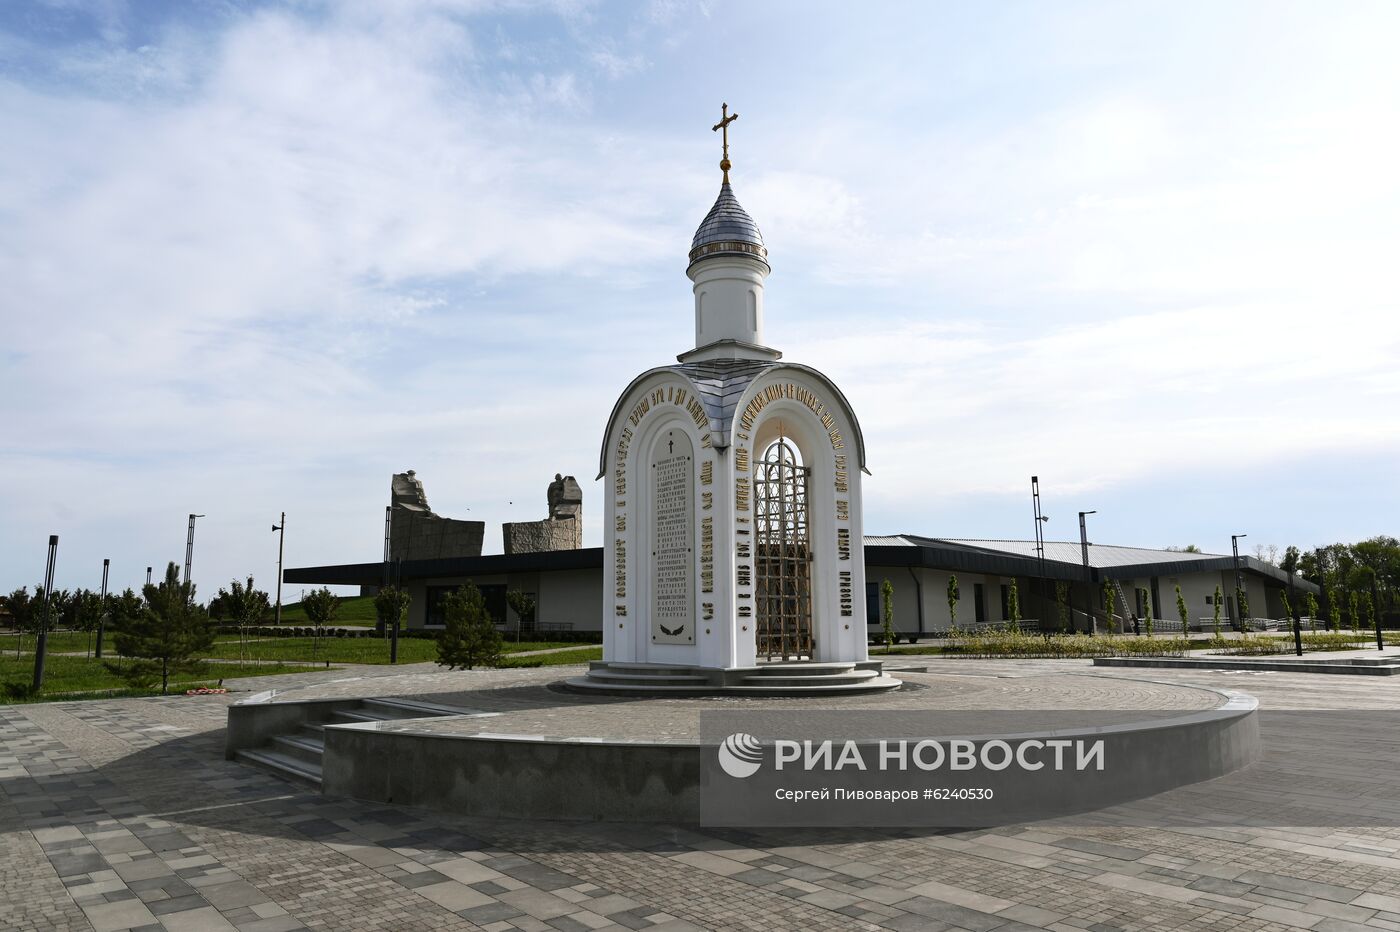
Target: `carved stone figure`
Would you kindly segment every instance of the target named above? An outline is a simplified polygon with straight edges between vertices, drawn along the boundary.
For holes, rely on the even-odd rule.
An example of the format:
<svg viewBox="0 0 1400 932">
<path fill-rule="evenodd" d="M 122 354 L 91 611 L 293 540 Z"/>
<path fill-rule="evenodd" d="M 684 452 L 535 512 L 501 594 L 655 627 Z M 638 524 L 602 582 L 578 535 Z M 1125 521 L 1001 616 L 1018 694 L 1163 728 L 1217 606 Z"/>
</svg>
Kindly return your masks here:
<svg viewBox="0 0 1400 932">
<path fill-rule="evenodd" d="M 390 560 L 398 561 L 480 556 L 484 537 L 484 522 L 452 519 L 436 515 L 429 507 L 422 481 L 417 478 L 415 471 L 410 469 L 403 473 L 393 474 L 391 482 Z"/>
<path fill-rule="evenodd" d="M 582 545 L 582 490 L 575 478 L 557 473 L 547 489 L 548 517 L 542 521 L 503 523 L 504 553 L 509 554 L 580 549 Z"/>
</svg>

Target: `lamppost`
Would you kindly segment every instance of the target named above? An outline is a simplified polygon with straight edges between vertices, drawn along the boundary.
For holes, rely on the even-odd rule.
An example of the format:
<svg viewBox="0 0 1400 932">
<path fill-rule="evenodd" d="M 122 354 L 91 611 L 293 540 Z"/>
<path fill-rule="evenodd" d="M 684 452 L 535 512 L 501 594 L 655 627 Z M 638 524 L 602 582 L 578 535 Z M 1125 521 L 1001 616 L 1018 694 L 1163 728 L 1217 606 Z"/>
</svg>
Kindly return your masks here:
<svg viewBox="0 0 1400 932">
<path fill-rule="evenodd" d="M 1096 634 L 1096 625 L 1093 614 L 1093 604 L 1094 590 L 1089 560 L 1086 524 L 1086 515 L 1095 514 L 1096 510 L 1078 512 L 1081 546 L 1081 553 L 1087 590 L 1086 601 L 1086 617 L 1088 622 L 1090 634 Z"/>
<path fill-rule="evenodd" d="M 279 524 L 273 525 L 271 531 L 279 533 L 279 542 L 275 620 L 275 624 L 280 625 L 282 604 L 281 599 L 283 568 L 283 550 L 285 526 L 285 512 L 282 511 Z"/>
<path fill-rule="evenodd" d="M 101 659 L 102 653 L 105 624 L 108 610 L 107 594 L 110 560 L 104 558 L 100 599 L 101 611 L 99 617 L 96 638 L 95 659 Z"/>
<path fill-rule="evenodd" d="M 146 585 L 151 585 L 152 581 L 152 575 L 153 567 L 149 566 L 146 569 Z"/>
<path fill-rule="evenodd" d="M 32 687 L 35 693 L 39 692 L 44 679 L 48 628 L 52 623 L 53 581 L 59 535 L 50 535 L 49 539 L 44 586 L 44 600 L 37 638 L 35 654 L 35 662 Z"/>
<path fill-rule="evenodd" d="M 1246 624 L 1241 606 L 1242 580 L 1239 561 L 1238 540 L 1249 535 L 1245 534 L 1234 534 L 1232 538 L 1233 565 L 1235 577 L 1235 597 L 1234 601 L 1236 617 L 1240 631 L 1247 631 Z"/>
<path fill-rule="evenodd" d="M 189 585 L 190 581 L 196 519 L 206 515 L 192 513 L 188 517 L 187 545 L 186 550 L 184 568 L 184 584 Z"/>
<path fill-rule="evenodd" d="M 1047 592 L 1047 582 L 1044 569 L 1044 542 L 1043 525 L 1050 519 L 1042 513 L 1038 480 L 1038 476 L 1031 477 L 1035 526 L 1035 536 L 1040 595 L 1039 612 L 1042 632 L 1046 630 L 1044 622 L 1046 618 Z"/>
</svg>

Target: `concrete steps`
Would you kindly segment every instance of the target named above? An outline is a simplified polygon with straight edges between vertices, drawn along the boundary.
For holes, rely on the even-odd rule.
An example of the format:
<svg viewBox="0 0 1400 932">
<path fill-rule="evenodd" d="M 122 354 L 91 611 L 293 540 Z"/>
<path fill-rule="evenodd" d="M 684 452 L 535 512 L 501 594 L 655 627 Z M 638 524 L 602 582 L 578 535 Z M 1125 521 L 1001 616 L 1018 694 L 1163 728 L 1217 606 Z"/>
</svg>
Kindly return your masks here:
<svg viewBox="0 0 1400 932">
<path fill-rule="evenodd" d="M 884 674 L 878 661 L 852 662 L 787 662 L 732 669 L 713 669 L 672 665 L 594 661 L 585 676 L 567 680 L 565 685 L 572 690 L 616 695 L 699 696 L 734 694 L 760 696 L 829 695 L 864 693 L 898 688 L 900 681 Z"/>
<path fill-rule="evenodd" d="M 290 781 L 312 787 L 320 790 L 323 771 L 319 762 L 312 764 L 267 748 L 241 750 L 236 753 L 236 760 L 260 768 Z"/>
<path fill-rule="evenodd" d="M 296 733 L 273 736 L 260 747 L 236 751 L 235 759 L 275 774 L 293 782 L 320 789 L 322 781 L 325 729 L 330 726 L 386 721 L 416 719 L 462 714 L 462 710 L 405 700 L 404 699 L 362 699 L 356 708 L 336 710 L 323 719 L 301 723 Z"/>
</svg>

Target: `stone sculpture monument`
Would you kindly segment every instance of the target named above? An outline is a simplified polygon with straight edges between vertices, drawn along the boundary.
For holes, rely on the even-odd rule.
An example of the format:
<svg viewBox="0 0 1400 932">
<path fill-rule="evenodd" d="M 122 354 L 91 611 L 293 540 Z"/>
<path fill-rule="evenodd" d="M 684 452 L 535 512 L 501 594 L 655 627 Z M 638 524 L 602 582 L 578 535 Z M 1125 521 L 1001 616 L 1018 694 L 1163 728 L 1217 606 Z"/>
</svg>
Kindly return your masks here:
<svg viewBox="0 0 1400 932">
<path fill-rule="evenodd" d="M 404 473 L 394 474 L 391 481 L 391 505 L 389 539 L 389 558 L 393 561 L 419 560 L 481 556 L 485 522 L 452 519 L 437 515 L 429 507 L 422 481 L 417 478 L 415 471 L 410 469 Z"/>
<path fill-rule="evenodd" d="M 557 473 L 547 489 L 548 517 L 542 521 L 503 523 L 504 553 L 509 554 L 580 549 L 582 545 L 582 489 L 574 477 Z"/>
</svg>

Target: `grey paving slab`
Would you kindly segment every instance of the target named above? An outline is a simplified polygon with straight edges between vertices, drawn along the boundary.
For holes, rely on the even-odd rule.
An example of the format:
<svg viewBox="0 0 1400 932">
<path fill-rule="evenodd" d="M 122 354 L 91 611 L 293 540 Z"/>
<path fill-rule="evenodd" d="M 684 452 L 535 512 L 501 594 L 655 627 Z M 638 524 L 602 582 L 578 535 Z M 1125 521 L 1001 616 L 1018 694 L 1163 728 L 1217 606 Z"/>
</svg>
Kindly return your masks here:
<svg viewBox="0 0 1400 932">
<path fill-rule="evenodd" d="M 676 827 L 496 822 L 323 797 L 221 758 L 226 698 L 178 698 L 0 708 L 0 929 L 235 928 L 249 932 L 295 932 L 302 929 L 556 929 L 934 930 L 1101 929 L 1355 932 L 1400 927 L 1400 829 L 1358 824 L 1347 829 L 1043 824 L 974 832 L 754 833 Z M 943 692 L 994 705 L 997 695 L 1053 705 L 1116 696 L 1149 709 L 1216 695 L 1198 686 L 1244 690 L 1258 696 L 1264 708 L 1400 708 L 1397 678 L 1309 678 L 1305 675 L 1150 671 L 1155 684 L 1141 684 L 1142 671 L 1092 671 L 1081 662 L 957 661 L 944 668 Z M 545 722 L 560 701 L 543 683 L 560 672 L 442 674 L 433 667 L 307 673 L 237 684 L 348 695 L 448 695 L 474 699 L 510 687 L 516 696 L 513 712 Z M 1357 787 L 1357 815 L 1387 802 L 1370 794 L 1361 762 L 1317 760 L 1308 778 Z M 618 711 L 611 702 L 569 711 L 577 724 Z M 642 723 L 663 721 L 668 709 L 631 703 L 629 713 Z M 1277 794 L 1239 804 L 1277 807 Z"/>
</svg>

